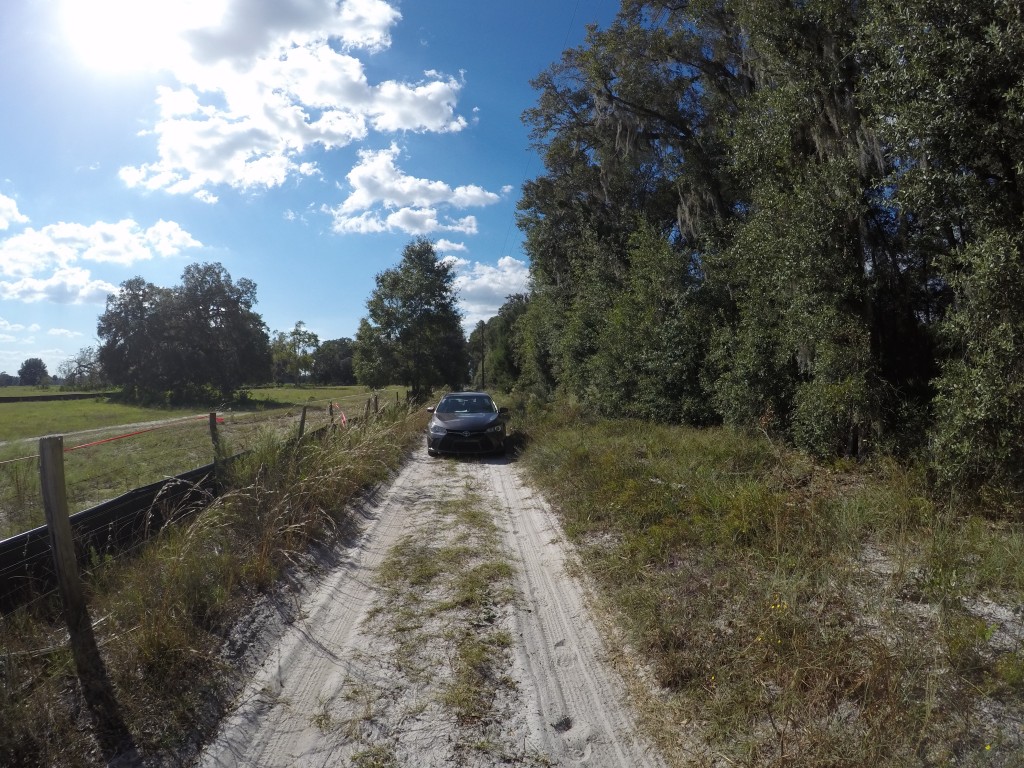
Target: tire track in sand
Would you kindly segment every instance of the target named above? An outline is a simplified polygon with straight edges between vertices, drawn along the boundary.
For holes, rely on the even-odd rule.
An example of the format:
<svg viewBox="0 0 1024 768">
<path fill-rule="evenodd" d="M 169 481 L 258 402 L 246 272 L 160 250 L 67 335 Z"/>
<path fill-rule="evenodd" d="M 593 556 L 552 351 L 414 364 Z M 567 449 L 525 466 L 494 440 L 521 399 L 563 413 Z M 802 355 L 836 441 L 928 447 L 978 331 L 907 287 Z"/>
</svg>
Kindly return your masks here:
<svg viewBox="0 0 1024 768">
<path fill-rule="evenodd" d="M 410 510 L 431 500 L 417 476 L 415 463 L 408 463 L 378 501 L 361 511 L 366 520 L 360 538 L 347 561 L 330 573 L 305 601 L 302 618 L 291 627 L 245 688 L 236 711 L 224 721 L 214 741 L 205 750 L 198 763 L 205 768 L 221 768 L 225 766 L 321 766 L 330 765 L 334 748 L 314 722 L 315 713 L 326 702 L 340 695 L 351 664 L 350 651 L 375 595 L 373 574 L 390 549 L 405 531 Z"/>
<path fill-rule="evenodd" d="M 660 768 L 664 763 L 641 739 L 625 701 L 622 684 L 606 662 L 604 644 L 587 608 L 587 590 L 566 569 L 568 546 L 551 509 L 526 486 L 516 466 L 504 459 L 458 462 L 428 459 L 417 451 L 378 502 L 364 511 L 368 520 L 356 549 L 311 592 L 303 606 L 303 617 L 289 629 L 246 688 L 235 713 L 229 716 L 198 762 L 203 768 L 374 765 L 447 768 L 457 766 L 521 765 Z M 380 633 L 382 594 L 376 585 L 376 570 L 392 548 L 409 536 L 417 537 L 437 527 L 446 483 L 474 487 L 500 529 L 502 547 L 515 572 L 516 598 L 500 620 L 515 641 L 507 674 L 515 684 L 497 695 L 490 723 L 466 726 L 439 708 L 440 690 L 450 659 L 439 658 L 437 649 L 424 648 L 424 656 L 440 666 L 428 678 L 410 679 L 396 662 L 394 643 Z M 374 707 L 361 714 L 354 711 L 353 683 L 366 692 Z M 355 718 L 362 722 L 362 737 L 343 726 Z M 457 746 L 475 739 L 487 749 L 467 751 Z M 366 736 L 376 739 L 367 751 Z"/>
<path fill-rule="evenodd" d="M 563 765 L 652 767 L 664 765 L 660 758 L 641 738 L 625 700 L 624 688 L 607 663 L 604 643 L 588 610 L 585 587 L 566 569 L 568 546 L 556 517 L 544 500 L 525 485 L 518 470 L 507 462 L 487 465 L 487 476 L 498 502 L 507 546 L 519 564 L 517 573 L 524 609 L 516 613 L 517 635 L 521 640 L 516 649 L 516 665 L 534 749 Z"/>
</svg>

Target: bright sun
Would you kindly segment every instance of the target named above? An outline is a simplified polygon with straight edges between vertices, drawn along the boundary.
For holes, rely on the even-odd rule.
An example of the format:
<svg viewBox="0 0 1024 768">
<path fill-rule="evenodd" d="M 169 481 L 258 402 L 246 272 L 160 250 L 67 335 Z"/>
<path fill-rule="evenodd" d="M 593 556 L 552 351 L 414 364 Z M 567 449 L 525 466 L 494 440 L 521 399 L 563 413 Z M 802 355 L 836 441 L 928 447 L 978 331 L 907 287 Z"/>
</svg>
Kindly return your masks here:
<svg viewBox="0 0 1024 768">
<path fill-rule="evenodd" d="M 170 67 L 188 53 L 181 33 L 215 22 L 220 17 L 221 3 L 198 0 L 64 0 L 61 10 L 62 26 L 71 47 L 83 63 L 92 68 L 112 73 L 129 73 Z"/>
</svg>

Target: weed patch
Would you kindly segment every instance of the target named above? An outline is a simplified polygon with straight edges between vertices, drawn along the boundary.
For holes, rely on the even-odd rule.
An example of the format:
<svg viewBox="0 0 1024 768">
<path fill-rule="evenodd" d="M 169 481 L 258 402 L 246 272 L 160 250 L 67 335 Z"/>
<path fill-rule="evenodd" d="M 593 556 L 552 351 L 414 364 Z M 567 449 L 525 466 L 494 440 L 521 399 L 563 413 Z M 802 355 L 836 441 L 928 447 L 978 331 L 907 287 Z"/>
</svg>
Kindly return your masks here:
<svg viewBox="0 0 1024 768">
<path fill-rule="evenodd" d="M 671 752 L 683 731 L 724 762 L 748 765 L 929 765 L 955 758 L 973 765 L 974 755 L 1004 761 L 1024 752 L 1024 737 L 1014 725 L 1024 713 L 1020 660 L 1024 639 L 1024 617 L 1011 611 L 1024 598 L 1020 524 L 958 510 L 931 498 L 921 474 L 886 461 L 867 466 L 817 465 L 759 439 L 722 429 L 698 430 L 626 421 L 589 421 L 576 415 L 533 414 L 524 464 L 554 504 L 631 643 L 649 664 L 663 697 L 677 714 L 679 734 L 652 734 Z"/>
<path fill-rule="evenodd" d="M 296 444 L 285 444 L 268 434 L 251 454 L 232 465 L 226 492 L 184 524 L 172 526 L 130 555 L 96 563 L 86 580 L 97 637 L 125 719 L 141 751 L 148 756 L 169 755 L 209 731 L 238 682 L 220 654 L 228 634 L 256 594 L 275 585 L 288 570 L 309 565 L 309 548 L 333 541 L 349 529 L 349 505 L 360 491 L 380 482 L 399 465 L 409 446 L 422 438 L 423 414 L 392 414 L 369 425 Z M 87 729 L 56 602 L 49 598 L 3 617 L 0 627 L 0 765 L 94 766 L 102 761 Z"/>
</svg>

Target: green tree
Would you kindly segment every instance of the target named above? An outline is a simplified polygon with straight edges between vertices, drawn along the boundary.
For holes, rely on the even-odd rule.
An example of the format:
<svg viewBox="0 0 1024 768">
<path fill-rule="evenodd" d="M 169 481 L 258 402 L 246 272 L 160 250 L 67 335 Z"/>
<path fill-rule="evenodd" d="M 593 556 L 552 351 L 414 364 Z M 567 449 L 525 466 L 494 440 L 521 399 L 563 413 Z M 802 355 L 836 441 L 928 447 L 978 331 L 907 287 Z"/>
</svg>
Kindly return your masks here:
<svg viewBox="0 0 1024 768">
<path fill-rule="evenodd" d="M 361 321 L 355 342 L 354 365 L 357 380 L 362 384 L 373 386 L 400 382 L 409 386 L 414 395 L 420 395 L 441 384 L 460 388 L 468 375 L 468 358 L 460 315 L 457 309 L 453 266 L 438 257 L 431 241 L 421 238 L 406 245 L 399 265 L 376 275 L 376 286 L 367 303 L 368 317 Z"/>
<path fill-rule="evenodd" d="M 649 225 L 642 225 L 631 240 L 628 253 L 630 266 L 624 290 L 616 295 L 598 341 L 598 351 L 590 361 L 591 404 L 597 411 L 610 415 L 699 424 L 716 420 L 701 374 L 707 349 L 705 330 L 710 324 L 702 293 L 698 290 L 700 281 L 687 259 L 663 234 Z"/>
<path fill-rule="evenodd" d="M 99 362 L 112 382 L 139 396 L 150 397 L 167 393 L 174 399 L 195 399 L 218 395 L 227 400 L 242 384 L 266 381 L 270 373 L 269 339 L 262 318 L 253 309 L 256 302 L 256 284 L 244 278 L 235 283 L 221 264 L 195 264 L 185 268 L 180 286 L 170 289 L 156 287 L 137 277 L 122 284 L 120 291 L 108 297 L 105 311 L 98 320 Z"/>
<path fill-rule="evenodd" d="M 1024 488 L 1024 376 L 1024 304 L 1021 293 L 1024 270 L 1024 140 L 1024 27 L 1019 3 L 1004 0 L 940 3 L 927 0 L 872 0 L 871 23 L 864 27 L 864 46 L 873 64 L 867 79 L 876 123 L 898 165 L 893 174 L 894 201 L 910 216 L 915 246 L 931 260 L 934 282 L 946 292 L 949 310 L 940 316 L 941 346 L 931 441 L 938 472 L 950 485 L 971 488 L 988 481 Z"/>
<path fill-rule="evenodd" d="M 400 380 L 400 365 L 397 359 L 397 345 L 388 339 L 384 331 L 378 326 L 373 325 L 367 318 L 362 318 L 355 339 L 353 359 L 353 368 L 357 382 L 364 386 L 377 389 Z"/>
<path fill-rule="evenodd" d="M 320 345 L 318 335 L 306 329 L 304 321 L 298 321 L 290 332 L 277 332 L 271 344 L 271 350 L 275 380 L 287 380 L 297 385 L 312 374 L 314 357 Z"/>
<path fill-rule="evenodd" d="M 348 386 L 356 383 L 353 366 L 354 344 L 353 340 L 349 338 L 341 338 L 322 342 L 312 355 L 312 378 L 319 383 Z"/>
<path fill-rule="evenodd" d="M 39 358 L 28 358 L 22 364 L 18 371 L 18 376 L 21 384 L 29 386 L 38 386 L 48 382 L 48 375 L 47 368 L 43 360 Z"/>
<path fill-rule="evenodd" d="M 505 391 L 512 391 L 521 375 L 517 361 L 514 344 L 516 323 L 526 310 L 528 299 L 524 293 L 508 296 L 496 315 L 485 321 L 479 321 L 470 336 L 469 347 L 471 354 L 471 380 L 474 387 Z"/>
<path fill-rule="evenodd" d="M 124 387 L 127 394 L 156 393 L 170 389 L 171 376 L 168 369 L 175 364 L 162 354 L 170 341 L 167 312 L 171 298 L 171 290 L 152 285 L 138 276 L 122 283 L 118 292 L 107 297 L 105 310 L 98 319 L 97 334 L 100 341 L 99 362 L 112 383 Z"/>
<path fill-rule="evenodd" d="M 101 366 L 99 362 L 99 350 L 95 347 L 89 346 L 81 349 L 72 357 L 62 362 L 58 367 L 58 372 L 63 381 L 63 386 L 70 388 L 89 389 L 102 387 L 105 383 Z"/>
</svg>

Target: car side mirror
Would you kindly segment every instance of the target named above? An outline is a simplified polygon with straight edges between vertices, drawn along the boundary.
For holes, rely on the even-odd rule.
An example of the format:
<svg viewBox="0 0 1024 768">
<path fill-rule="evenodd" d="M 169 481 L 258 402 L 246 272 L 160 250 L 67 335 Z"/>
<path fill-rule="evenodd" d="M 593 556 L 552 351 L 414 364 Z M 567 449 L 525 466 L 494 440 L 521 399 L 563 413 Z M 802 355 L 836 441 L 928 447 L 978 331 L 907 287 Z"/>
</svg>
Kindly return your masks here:
<svg viewBox="0 0 1024 768">
<path fill-rule="evenodd" d="M 428 413 L 433 414 L 435 410 L 435 409 L 432 405 L 431 407 L 427 407 L 426 410 Z"/>
<path fill-rule="evenodd" d="M 510 412 L 508 407 L 500 407 L 499 410 L 499 414 L 502 415 L 506 415 Z"/>
</svg>

